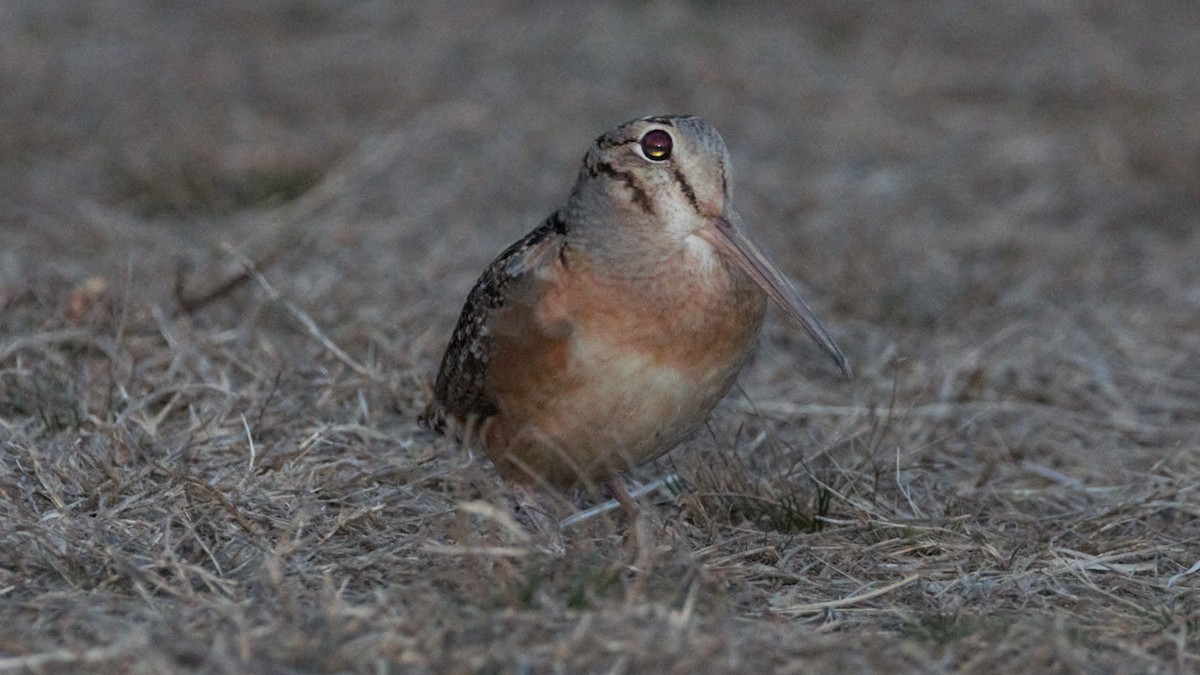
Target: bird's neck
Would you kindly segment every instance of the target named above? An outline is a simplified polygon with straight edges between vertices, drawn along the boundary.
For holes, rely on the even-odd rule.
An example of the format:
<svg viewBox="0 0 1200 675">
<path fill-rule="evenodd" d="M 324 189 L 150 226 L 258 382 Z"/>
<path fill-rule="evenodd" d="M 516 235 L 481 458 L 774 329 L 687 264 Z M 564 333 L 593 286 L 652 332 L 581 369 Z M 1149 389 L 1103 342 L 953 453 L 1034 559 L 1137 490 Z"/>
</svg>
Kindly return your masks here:
<svg viewBox="0 0 1200 675">
<path fill-rule="evenodd" d="M 671 274 L 674 268 L 682 264 L 689 247 L 695 244 L 693 234 L 702 223 L 694 213 L 681 209 L 669 200 L 653 199 L 648 205 L 629 200 L 605 190 L 596 190 L 592 193 L 577 191 L 562 212 L 568 246 L 586 255 L 596 267 L 607 275 L 623 279 L 656 278 Z"/>
</svg>

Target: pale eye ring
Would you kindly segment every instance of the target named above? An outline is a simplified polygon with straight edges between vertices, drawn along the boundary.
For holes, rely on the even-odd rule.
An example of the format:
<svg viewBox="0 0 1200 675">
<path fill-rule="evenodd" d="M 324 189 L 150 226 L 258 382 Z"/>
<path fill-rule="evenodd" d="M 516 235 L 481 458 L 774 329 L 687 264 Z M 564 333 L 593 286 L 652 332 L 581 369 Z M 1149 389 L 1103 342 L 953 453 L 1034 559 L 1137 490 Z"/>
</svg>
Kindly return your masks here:
<svg viewBox="0 0 1200 675">
<path fill-rule="evenodd" d="M 664 161 L 669 159 L 671 155 L 673 147 L 673 140 L 671 136 L 667 131 L 660 129 L 653 129 L 644 134 L 639 142 L 641 150 L 647 159 L 654 161 Z"/>
</svg>

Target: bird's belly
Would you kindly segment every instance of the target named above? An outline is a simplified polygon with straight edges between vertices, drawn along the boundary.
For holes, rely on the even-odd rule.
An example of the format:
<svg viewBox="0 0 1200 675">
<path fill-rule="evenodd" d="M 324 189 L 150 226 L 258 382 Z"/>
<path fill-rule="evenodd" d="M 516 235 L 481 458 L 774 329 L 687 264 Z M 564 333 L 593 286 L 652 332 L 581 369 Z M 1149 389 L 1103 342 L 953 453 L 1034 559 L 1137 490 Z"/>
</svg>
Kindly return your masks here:
<svg viewBox="0 0 1200 675">
<path fill-rule="evenodd" d="M 483 445 L 505 473 L 515 477 L 540 479 L 559 485 L 604 478 L 650 460 L 672 449 L 700 424 L 729 389 L 753 347 L 762 316 L 762 302 L 749 302 L 747 314 L 719 313 L 691 329 L 681 329 L 679 317 L 636 311 L 622 304 L 606 307 L 594 301 L 585 311 L 573 312 L 559 331 L 544 331 L 531 341 L 528 329 L 515 336 L 496 353 L 508 355 L 494 366 L 507 374 L 503 394 L 495 399 L 504 402 Z"/>
<path fill-rule="evenodd" d="M 557 418 L 587 420 L 586 430 L 578 426 L 569 429 L 578 445 L 587 445 L 586 437 L 593 436 L 609 447 L 610 452 L 623 455 L 628 464 L 635 465 L 668 450 L 701 421 L 727 390 L 741 361 L 700 368 L 683 369 L 658 354 L 649 354 L 618 345 L 588 343 L 583 339 L 576 344 L 578 358 L 575 365 L 587 382 L 561 400 L 565 413 Z"/>
</svg>

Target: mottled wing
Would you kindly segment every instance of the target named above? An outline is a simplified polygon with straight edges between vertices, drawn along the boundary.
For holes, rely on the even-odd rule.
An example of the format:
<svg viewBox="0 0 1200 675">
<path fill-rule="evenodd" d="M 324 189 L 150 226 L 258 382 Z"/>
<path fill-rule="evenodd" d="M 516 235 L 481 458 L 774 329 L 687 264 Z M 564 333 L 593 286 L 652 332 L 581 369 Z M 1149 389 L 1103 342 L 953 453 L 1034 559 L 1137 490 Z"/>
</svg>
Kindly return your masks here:
<svg viewBox="0 0 1200 675">
<path fill-rule="evenodd" d="M 486 392 L 486 380 L 491 346 L 494 315 L 510 298 L 514 290 L 558 256 L 563 246 L 564 222 L 557 212 L 542 224 L 502 252 L 484 272 L 469 294 L 440 366 L 435 385 L 433 398 L 422 417 L 422 422 L 439 432 L 445 433 L 447 429 L 461 440 L 466 426 L 478 426 L 498 411 Z"/>
</svg>

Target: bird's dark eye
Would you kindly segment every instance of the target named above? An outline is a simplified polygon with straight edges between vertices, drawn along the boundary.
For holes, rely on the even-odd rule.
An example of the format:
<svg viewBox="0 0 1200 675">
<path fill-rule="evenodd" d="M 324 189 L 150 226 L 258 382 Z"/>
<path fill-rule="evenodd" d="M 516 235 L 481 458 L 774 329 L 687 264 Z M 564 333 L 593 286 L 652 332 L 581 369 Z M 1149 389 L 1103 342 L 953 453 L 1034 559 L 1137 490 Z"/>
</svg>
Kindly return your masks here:
<svg viewBox="0 0 1200 675">
<path fill-rule="evenodd" d="M 658 161 L 664 161 L 670 158 L 673 145 L 673 141 L 671 135 L 666 131 L 659 129 L 654 129 L 644 134 L 640 141 L 640 145 L 644 154 L 648 159 Z"/>
</svg>

